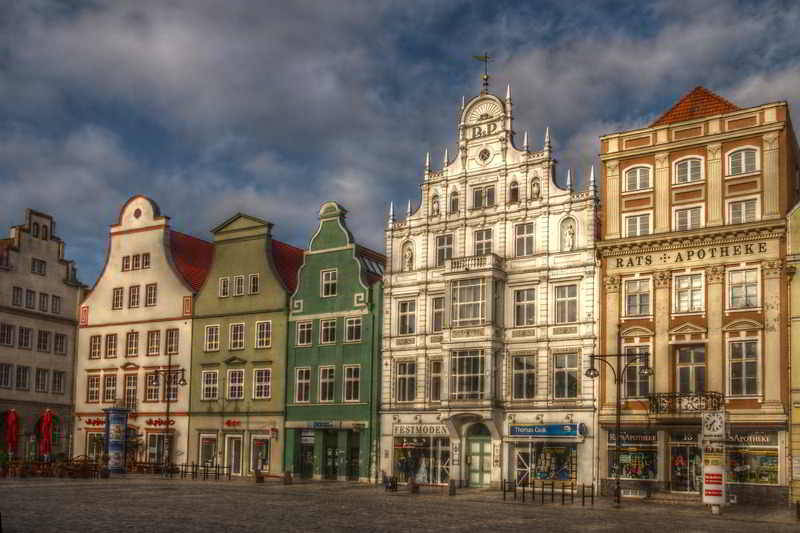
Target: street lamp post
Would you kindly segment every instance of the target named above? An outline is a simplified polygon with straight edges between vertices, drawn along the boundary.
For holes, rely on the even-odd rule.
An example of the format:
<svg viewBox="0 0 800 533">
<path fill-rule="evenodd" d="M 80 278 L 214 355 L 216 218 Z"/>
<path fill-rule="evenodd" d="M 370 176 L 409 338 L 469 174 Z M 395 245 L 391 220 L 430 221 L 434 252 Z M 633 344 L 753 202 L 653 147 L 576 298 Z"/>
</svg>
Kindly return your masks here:
<svg viewBox="0 0 800 533">
<path fill-rule="evenodd" d="M 173 369 L 171 365 L 171 354 L 170 352 L 167 368 L 153 370 L 156 375 L 156 380 L 160 380 L 163 377 L 165 383 L 164 394 L 166 405 L 166 443 L 163 458 L 163 467 L 162 471 L 165 475 L 168 474 L 169 464 L 169 459 L 171 456 L 171 450 L 173 438 L 170 426 L 170 405 L 171 401 L 170 392 L 170 388 L 172 385 L 173 379 L 177 378 L 178 382 L 176 386 L 184 387 L 187 383 L 185 376 L 185 368 Z"/>
<path fill-rule="evenodd" d="M 593 379 L 597 378 L 600 374 L 594 363 L 596 359 L 607 365 L 613 375 L 616 388 L 616 414 L 615 453 L 615 481 L 616 485 L 615 490 L 615 506 L 620 508 L 621 502 L 620 473 L 620 457 L 621 409 L 621 384 L 626 372 L 630 366 L 639 361 L 644 361 L 644 365 L 640 369 L 639 374 L 644 377 L 648 377 L 652 375 L 652 370 L 649 364 L 649 354 L 630 354 L 623 353 L 619 354 L 590 355 L 591 367 L 585 371 L 585 376 Z M 623 358 L 628 358 L 627 362 L 622 368 L 621 372 L 617 373 L 617 367 L 619 367 L 619 360 Z M 609 362 L 608 359 L 616 359 L 617 363 L 616 367 Z"/>
</svg>

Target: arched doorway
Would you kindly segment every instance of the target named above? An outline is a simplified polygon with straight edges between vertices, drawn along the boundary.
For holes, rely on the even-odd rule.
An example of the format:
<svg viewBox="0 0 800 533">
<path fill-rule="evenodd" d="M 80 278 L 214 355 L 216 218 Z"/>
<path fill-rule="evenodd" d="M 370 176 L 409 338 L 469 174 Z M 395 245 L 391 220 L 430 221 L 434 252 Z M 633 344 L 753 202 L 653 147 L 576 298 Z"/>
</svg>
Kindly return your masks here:
<svg viewBox="0 0 800 533">
<path fill-rule="evenodd" d="M 492 462 L 491 452 L 492 453 L 490 430 L 482 423 L 475 423 L 468 427 L 467 432 L 467 456 L 466 456 L 468 475 L 468 485 L 471 487 L 488 487 L 490 483 Z"/>
</svg>

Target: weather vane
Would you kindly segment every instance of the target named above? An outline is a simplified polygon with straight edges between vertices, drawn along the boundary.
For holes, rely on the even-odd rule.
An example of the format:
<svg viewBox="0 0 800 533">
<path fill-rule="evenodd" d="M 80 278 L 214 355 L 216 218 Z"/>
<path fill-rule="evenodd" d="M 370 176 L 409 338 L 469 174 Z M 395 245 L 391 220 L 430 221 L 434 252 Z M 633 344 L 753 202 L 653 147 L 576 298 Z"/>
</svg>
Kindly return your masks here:
<svg viewBox="0 0 800 533">
<path fill-rule="evenodd" d="M 482 94 L 487 94 L 489 85 L 488 63 L 494 59 L 488 55 L 488 52 L 486 52 L 481 56 L 477 55 L 473 56 L 474 59 L 484 63 L 484 73 L 481 78 L 482 78 L 482 86 L 483 84 Z"/>
</svg>

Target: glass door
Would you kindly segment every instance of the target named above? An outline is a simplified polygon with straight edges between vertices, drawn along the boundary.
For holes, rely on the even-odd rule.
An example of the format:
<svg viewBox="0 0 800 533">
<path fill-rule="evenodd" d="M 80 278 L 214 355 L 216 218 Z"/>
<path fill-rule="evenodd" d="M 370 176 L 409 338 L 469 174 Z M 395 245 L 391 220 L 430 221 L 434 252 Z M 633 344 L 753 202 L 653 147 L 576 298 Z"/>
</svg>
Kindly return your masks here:
<svg viewBox="0 0 800 533">
<path fill-rule="evenodd" d="M 671 446 L 670 488 L 674 492 L 700 493 L 702 486 L 702 454 L 700 448 L 696 446 Z"/>
<path fill-rule="evenodd" d="M 491 448 L 489 439 L 479 439 L 473 438 L 468 441 L 469 459 L 469 486 L 474 487 L 485 487 L 489 485 L 491 472 Z"/>
<path fill-rule="evenodd" d="M 242 453 L 242 437 L 229 435 L 230 436 L 226 436 L 226 460 L 225 465 L 229 468 L 232 475 L 241 475 Z"/>
</svg>

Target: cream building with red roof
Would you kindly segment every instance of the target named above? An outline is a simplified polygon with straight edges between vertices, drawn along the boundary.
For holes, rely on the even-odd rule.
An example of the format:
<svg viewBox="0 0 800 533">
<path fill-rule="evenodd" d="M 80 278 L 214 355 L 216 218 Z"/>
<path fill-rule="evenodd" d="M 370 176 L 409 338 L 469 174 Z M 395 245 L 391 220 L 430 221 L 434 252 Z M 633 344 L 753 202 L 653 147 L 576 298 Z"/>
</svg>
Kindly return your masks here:
<svg viewBox="0 0 800 533">
<path fill-rule="evenodd" d="M 213 247 L 210 243 L 173 230 L 155 202 L 140 194 L 131 198 L 123 205 L 118 221 L 110 227 L 106 264 L 90 294 L 80 306 L 75 389 L 75 423 L 74 454 L 100 458 L 103 452 L 102 440 L 105 423 L 104 407 L 124 406 L 130 409 L 128 428 L 136 431 L 141 445 L 132 460 L 161 464 L 168 454 L 170 462 L 184 462 L 187 447 L 189 387 L 182 385 L 182 378 L 188 381 L 190 370 L 193 296 L 205 280 L 212 258 Z M 171 379 L 165 378 L 166 370 L 172 370 Z M 172 433 L 173 443 L 168 445 L 167 436 Z"/>
</svg>

